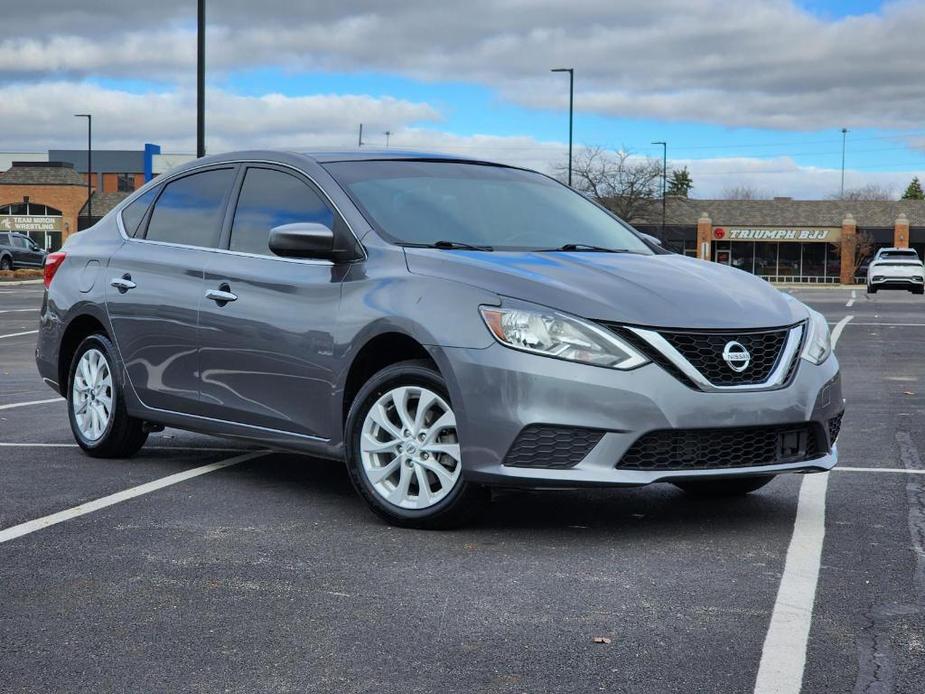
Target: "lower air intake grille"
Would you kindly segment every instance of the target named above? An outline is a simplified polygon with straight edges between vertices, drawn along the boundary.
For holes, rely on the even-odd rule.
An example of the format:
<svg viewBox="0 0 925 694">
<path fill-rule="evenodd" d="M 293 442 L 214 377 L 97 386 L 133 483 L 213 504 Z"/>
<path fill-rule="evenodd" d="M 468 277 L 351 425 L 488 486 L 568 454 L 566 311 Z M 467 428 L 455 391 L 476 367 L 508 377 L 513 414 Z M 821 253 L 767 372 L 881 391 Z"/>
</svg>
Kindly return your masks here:
<svg viewBox="0 0 925 694">
<path fill-rule="evenodd" d="M 573 467 L 587 455 L 601 439 L 604 432 L 598 430 L 568 427 L 559 427 L 544 425 L 529 425 L 520 432 L 506 455 L 503 464 L 507 466 L 553 469 L 561 469 Z"/>
<path fill-rule="evenodd" d="M 835 443 L 839 434 L 843 416 L 842 412 L 828 421 L 828 429 L 830 445 Z"/>
<path fill-rule="evenodd" d="M 738 468 L 800 462 L 820 457 L 825 454 L 824 444 L 820 447 L 817 426 L 811 423 L 767 427 L 754 427 L 676 430 L 660 430 L 647 433 L 638 439 L 630 448 L 616 466 L 620 469 L 663 471 Z"/>
</svg>

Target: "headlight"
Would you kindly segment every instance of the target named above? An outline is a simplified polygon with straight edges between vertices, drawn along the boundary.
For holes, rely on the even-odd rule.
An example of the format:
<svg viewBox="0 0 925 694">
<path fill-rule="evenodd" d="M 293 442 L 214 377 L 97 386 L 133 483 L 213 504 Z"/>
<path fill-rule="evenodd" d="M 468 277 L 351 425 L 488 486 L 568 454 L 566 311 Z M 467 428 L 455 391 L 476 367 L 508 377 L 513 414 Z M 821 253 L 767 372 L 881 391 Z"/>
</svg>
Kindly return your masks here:
<svg viewBox="0 0 925 694">
<path fill-rule="evenodd" d="M 802 354 L 803 358 L 815 364 L 822 364 L 828 357 L 832 351 L 829 327 L 824 316 L 818 312 L 807 307 L 810 316 L 806 328 L 808 332 Z"/>
<path fill-rule="evenodd" d="M 482 306 L 480 310 L 487 327 L 498 341 L 511 348 L 570 361 L 624 370 L 632 369 L 647 363 L 647 359 L 615 336 L 591 323 L 552 311 L 498 308 Z"/>
</svg>

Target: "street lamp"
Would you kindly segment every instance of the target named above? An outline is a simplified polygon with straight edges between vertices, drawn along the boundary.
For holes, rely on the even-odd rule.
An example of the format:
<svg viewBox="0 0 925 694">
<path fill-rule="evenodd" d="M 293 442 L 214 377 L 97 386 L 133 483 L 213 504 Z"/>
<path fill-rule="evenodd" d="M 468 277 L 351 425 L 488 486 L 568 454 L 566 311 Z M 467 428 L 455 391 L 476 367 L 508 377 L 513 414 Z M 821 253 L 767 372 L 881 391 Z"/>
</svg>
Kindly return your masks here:
<svg viewBox="0 0 925 694">
<path fill-rule="evenodd" d="M 88 127 L 87 134 L 87 194 L 88 198 L 87 203 L 87 218 L 92 217 L 92 178 L 93 174 L 92 159 L 92 114 L 74 114 L 75 117 L 86 118 Z"/>
<path fill-rule="evenodd" d="M 204 140 L 205 130 L 205 51 L 205 30 L 206 26 L 205 13 L 205 0 L 198 0 L 197 11 L 197 158 L 205 157 L 205 144 Z"/>
<path fill-rule="evenodd" d="M 662 193 L 662 220 L 661 224 L 662 240 L 663 244 L 665 241 L 666 210 L 667 176 L 667 142 L 663 141 L 657 141 L 650 143 L 654 145 L 661 145 L 663 149 Z"/>
<path fill-rule="evenodd" d="M 568 186 L 572 187 L 572 162 L 573 140 L 573 120 L 574 72 L 574 68 L 557 68 L 550 71 L 553 72 L 565 72 L 569 73 L 569 145 L 568 168 Z"/>
<path fill-rule="evenodd" d="M 841 130 L 843 137 L 842 157 L 841 172 L 841 191 L 840 198 L 844 199 L 845 171 L 845 160 L 846 140 L 846 136 L 848 132 L 847 128 L 842 128 Z"/>
</svg>

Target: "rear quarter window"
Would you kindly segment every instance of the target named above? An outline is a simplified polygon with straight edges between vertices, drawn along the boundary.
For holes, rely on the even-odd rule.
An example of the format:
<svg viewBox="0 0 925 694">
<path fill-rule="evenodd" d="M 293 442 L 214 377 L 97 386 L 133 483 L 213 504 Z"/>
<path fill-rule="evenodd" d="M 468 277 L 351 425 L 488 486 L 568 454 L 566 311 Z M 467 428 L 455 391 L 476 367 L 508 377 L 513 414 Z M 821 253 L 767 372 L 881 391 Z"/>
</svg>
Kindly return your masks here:
<svg viewBox="0 0 925 694">
<path fill-rule="evenodd" d="M 143 219 L 145 214 L 159 192 L 160 188 L 153 188 L 138 197 L 121 211 L 123 226 L 127 235 L 133 238 L 138 232 L 140 224 Z"/>
</svg>

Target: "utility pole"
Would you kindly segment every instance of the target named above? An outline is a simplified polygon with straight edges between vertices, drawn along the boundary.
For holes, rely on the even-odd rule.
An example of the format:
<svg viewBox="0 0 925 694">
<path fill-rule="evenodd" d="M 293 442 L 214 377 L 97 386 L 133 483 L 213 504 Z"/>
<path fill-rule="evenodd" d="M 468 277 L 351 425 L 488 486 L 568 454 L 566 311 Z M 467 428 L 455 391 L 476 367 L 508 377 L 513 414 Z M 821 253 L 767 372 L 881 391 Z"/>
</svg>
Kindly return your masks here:
<svg viewBox="0 0 925 694">
<path fill-rule="evenodd" d="M 359 124 L 358 143 L 358 147 L 362 147 L 363 145 L 363 124 L 361 123 Z"/>
<path fill-rule="evenodd" d="M 661 145 L 663 149 L 662 186 L 661 194 L 662 198 L 662 219 L 661 224 L 662 242 L 664 242 L 666 219 L 667 182 L 667 142 L 663 141 L 656 141 L 651 143 L 654 145 Z"/>
<path fill-rule="evenodd" d="M 205 0 L 198 0 L 197 15 L 197 158 L 205 157 L 205 144 L 204 140 L 205 134 L 205 29 L 206 25 L 205 14 Z"/>
<path fill-rule="evenodd" d="M 846 136 L 848 132 L 847 128 L 842 128 L 841 130 L 843 137 L 842 157 L 841 172 L 841 191 L 840 198 L 844 200 L 845 184 L 845 162 L 846 140 Z"/>
<path fill-rule="evenodd" d="M 75 114 L 75 117 L 87 118 L 87 197 L 87 218 L 92 217 L 92 180 L 93 176 L 92 157 L 92 114 Z"/>
<path fill-rule="evenodd" d="M 550 71 L 553 72 L 565 72 L 569 73 L 569 144 L 568 167 L 568 186 L 572 187 L 572 165 L 573 143 L 573 114 L 574 92 L 574 68 L 557 68 Z"/>
<path fill-rule="evenodd" d="M 389 148 L 389 146 L 391 131 L 388 130 L 384 132 L 384 133 L 386 137 L 386 148 Z"/>
</svg>

